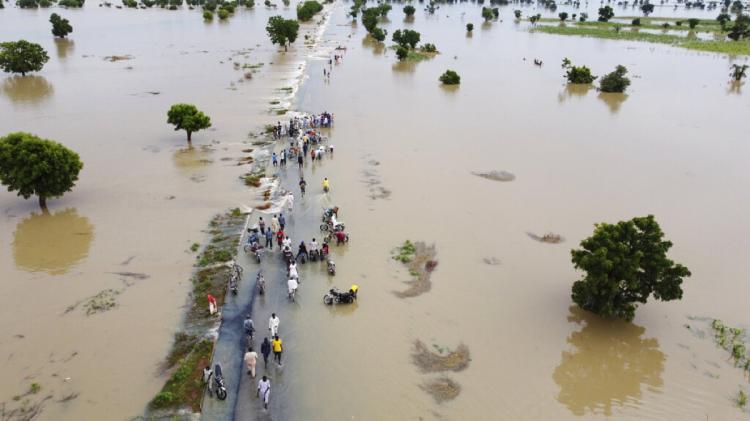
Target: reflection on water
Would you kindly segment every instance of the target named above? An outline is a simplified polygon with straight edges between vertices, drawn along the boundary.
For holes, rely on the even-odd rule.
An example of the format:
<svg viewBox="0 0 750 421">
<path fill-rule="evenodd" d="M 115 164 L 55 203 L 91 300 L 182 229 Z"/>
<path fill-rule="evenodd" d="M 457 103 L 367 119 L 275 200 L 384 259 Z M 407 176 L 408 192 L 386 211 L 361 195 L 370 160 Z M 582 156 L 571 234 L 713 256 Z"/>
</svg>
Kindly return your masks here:
<svg viewBox="0 0 750 421">
<path fill-rule="evenodd" d="M 67 270 L 87 256 L 94 236 L 93 227 L 86 217 L 79 216 L 73 207 L 53 214 L 47 213 L 34 213 L 19 222 L 14 233 L 13 248 L 15 262 L 17 267 L 30 272 L 42 271 L 54 275 L 65 274 Z"/>
<path fill-rule="evenodd" d="M 385 44 L 376 40 L 369 36 L 365 36 L 362 40 L 362 46 L 367 49 L 371 49 L 374 55 L 380 55 L 384 54 L 385 50 Z"/>
<path fill-rule="evenodd" d="M 580 98 L 586 95 L 593 88 L 593 84 L 566 84 L 564 89 L 558 95 L 558 102 L 562 104 L 567 100 L 573 98 Z"/>
<path fill-rule="evenodd" d="M 75 45 L 73 40 L 69 39 L 63 39 L 57 38 L 54 40 L 57 51 L 58 58 L 63 59 L 73 52 Z"/>
<path fill-rule="evenodd" d="M 0 92 L 14 102 L 23 103 L 30 103 L 35 104 L 44 100 L 53 94 L 54 88 L 44 77 L 35 75 L 30 75 L 26 76 L 14 76 L 5 78 L 0 88 Z"/>
<path fill-rule="evenodd" d="M 212 163 L 211 156 L 212 150 L 209 145 L 204 145 L 199 148 L 195 148 L 191 146 L 187 148 L 176 150 L 173 156 L 173 160 L 176 167 L 182 170 L 192 170 L 206 166 Z"/>
<path fill-rule="evenodd" d="M 727 90 L 727 94 L 741 94 L 741 90 L 744 83 L 743 81 L 734 81 L 734 80 L 729 83 Z"/>
<path fill-rule="evenodd" d="M 406 60 L 402 61 L 398 61 L 392 65 L 392 69 L 394 72 L 405 73 L 414 73 L 416 68 L 417 62 L 412 60 Z"/>
<path fill-rule="evenodd" d="M 628 95 L 623 93 L 609 93 L 602 92 L 598 96 L 608 107 L 611 113 L 616 114 L 620 109 L 622 104 L 628 97 Z"/>
<path fill-rule="evenodd" d="M 583 329 L 569 335 L 567 342 L 573 347 L 573 351 L 564 351 L 561 356 L 561 362 L 553 373 L 553 380 L 561 388 L 557 400 L 568 408 L 574 415 L 583 415 L 587 412 L 598 414 L 611 415 L 613 406 L 621 406 L 641 398 L 642 386 L 646 385 L 652 390 L 660 390 L 663 383 L 661 376 L 664 370 L 665 356 L 659 349 L 658 341 L 654 338 L 643 338 L 644 328 L 630 323 L 619 321 L 608 321 L 572 306 L 568 321 L 583 325 Z"/>
</svg>

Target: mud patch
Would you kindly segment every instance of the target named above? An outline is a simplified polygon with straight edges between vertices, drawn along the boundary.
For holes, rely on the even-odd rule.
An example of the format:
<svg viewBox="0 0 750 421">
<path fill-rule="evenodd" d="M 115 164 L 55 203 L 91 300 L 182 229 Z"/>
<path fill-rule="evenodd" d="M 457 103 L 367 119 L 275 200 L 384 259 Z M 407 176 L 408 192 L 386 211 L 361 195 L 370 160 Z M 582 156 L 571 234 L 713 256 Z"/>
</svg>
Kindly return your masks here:
<svg viewBox="0 0 750 421">
<path fill-rule="evenodd" d="M 551 244 L 558 244 L 563 242 L 564 238 L 558 234 L 550 232 L 540 236 L 536 234 L 531 232 L 527 232 L 527 235 L 532 239 L 539 242 Z"/>
<path fill-rule="evenodd" d="M 441 377 L 422 384 L 420 388 L 432 396 L 438 404 L 439 403 L 455 399 L 460 394 L 461 386 L 450 378 L 445 377 Z"/>
<path fill-rule="evenodd" d="M 423 372 L 461 371 L 467 368 L 471 360 L 469 349 L 464 343 L 459 344 L 455 350 L 451 351 L 439 347 L 435 345 L 434 346 L 438 352 L 433 352 L 421 341 L 417 340 L 415 343 L 415 350 L 412 356 L 413 363 Z"/>
<path fill-rule="evenodd" d="M 491 170 L 493 171 L 479 172 L 472 172 L 473 175 L 493 181 L 506 182 L 514 181 L 516 177 L 515 175 L 509 172 L 505 171 Z"/>
<path fill-rule="evenodd" d="M 434 245 L 427 246 L 424 242 L 411 243 L 408 239 L 403 245 L 395 250 L 393 258 L 401 262 L 407 267 L 413 280 L 405 282 L 409 287 L 403 291 L 394 291 L 395 295 L 400 298 L 407 298 L 419 296 L 427 292 L 431 289 L 431 274 L 437 265 L 436 254 L 436 249 Z"/>
<path fill-rule="evenodd" d="M 382 185 L 382 179 L 375 167 L 380 165 L 379 161 L 372 159 L 368 159 L 365 164 L 369 167 L 362 170 L 362 175 L 365 177 L 360 181 L 367 186 L 369 192 L 368 196 L 371 200 L 388 199 L 390 198 L 392 191 Z M 367 159 L 370 155 L 365 155 L 362 159 Z"/>
</svg>

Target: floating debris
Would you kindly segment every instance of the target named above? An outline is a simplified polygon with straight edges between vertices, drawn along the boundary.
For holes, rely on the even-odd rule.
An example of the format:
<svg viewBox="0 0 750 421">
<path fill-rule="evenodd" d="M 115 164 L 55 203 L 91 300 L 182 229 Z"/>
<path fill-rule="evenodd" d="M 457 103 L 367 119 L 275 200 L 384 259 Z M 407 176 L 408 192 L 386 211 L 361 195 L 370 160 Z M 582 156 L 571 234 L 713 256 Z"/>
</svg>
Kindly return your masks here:
<svg viewBox="0 0 750 421">
<path fill-rule="evenodd" d="M 541 236 L 531 232 L 527 232 L 528 236 L 533 239 L 540 242 L 552 244 L 558 244 L 564 241 L 563 237 L 557 234 L 549 232 Z"/>
<path fill-rule="evenodd" d="M 485 264 L 494 266 L 502 264 L 501 263 L 501 262 L 498 258 L 494 257 L 485 257 L 484 256 L 483 261 Z"/>
<path fill-rule="evenodd" d="M 505 182 L 509 182 L 515 180 L 516 176 L 512 173 L 505 171 L 501 171 L 493 170 L 486 172 L 472 172 L 473 175 L 481 177 L 487 179 L 495 181 Z"/>
<path fill-rule="evenodd" d="M 455 399 L 460 393 L 461 389 L 460 385 L 451 379 L 446 377 L 442 377 L 425 383 L 420 386 L 423 390 L 431 395 L 435 400 L 438 403 Z"/>
<path fill-rule="evenodd" d="M 110 62 L 114 62 L 126 60 L 131 60 L 135 58 L 134 56 L 130 55 L 114 55 L 110 56 L 107 56 L 102 59 Z"/>
<path fill-rule="evenodd" d="M 113 274 L 125 277 L 132 278 L 140 280 L 149 279 L 150 275 L 144 273 L 126 272 L 110 272 L 108 273 Z M 129 260 L 132 260 L 132 258 L 127 261 L 129 264 Z"/>
<path fill-rule="evenodd" d="M 459 371 L 463 370 L 467 368 L 471 359 L 469 349 L 465 344 L 459 344 L 457 348 L 453 351 L 437 353 L 430 351 L 423 342 L 417 340 L 415 343 L 415 351 L 412 355 L 412 359 L 414 363 L 418 367 L 424 372 Z"/>
<path fill-rule="evenodd" d="M 400 298 L 404 298 L 415 297 L 427 292 L 431 289 L 431 273 L 436 267 L 438 263 L 436 259 L 436 250 L 434 245 L 428 246 L 422 242 L 411 243 L 407 240 L 404 245 L 396 249 L 394 259 L 400 261 L 406 265 L 413 279 L 406 282 L 409 286 L 405 291 L 395 291 L 394 294 Z"/>
</svg>

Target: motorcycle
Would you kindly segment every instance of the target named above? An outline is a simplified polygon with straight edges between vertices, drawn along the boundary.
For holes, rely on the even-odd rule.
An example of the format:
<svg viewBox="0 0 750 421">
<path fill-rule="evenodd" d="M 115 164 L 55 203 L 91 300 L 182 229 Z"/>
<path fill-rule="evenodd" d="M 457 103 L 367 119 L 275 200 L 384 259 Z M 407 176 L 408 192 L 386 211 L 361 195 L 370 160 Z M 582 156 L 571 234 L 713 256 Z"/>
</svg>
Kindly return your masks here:
<svg viewBox="0 0 750 421">
<path fill-rule="evenodd" d="M 334 276 L 335 276 L 336 272 L 336 267 L 334 262 L 332 259 L 328 259 L 327 262 L 327 271 L 329 275 Z"/>
<path fill-rule="evenodd" d="M 229 287 L 233 295 L 237 295 L 238 291 L 238 284 L 239 276 L 235 273 L 230 274 Z"/>
<path fill-rule="evenodd" d="M 343 231 L 345 230 L 345 226 L 343 222 L 337 222 L 335 225 L 329 222 L 320 225 L 320 230 L 323 231 L 334 232 Z"/>
<path fill-rule="evenodd" d="M 296 260 L 300 262 L 301 264 L 305 264 L 307 260 L 307 253 L 299 253 L 296 258 Z"/>
<path fill-rule="evenodd" d="M 309 260 L 312 262 L 317 262 L 320 257 L 320 252 L 316 249 L 314 249 L 309 251 Z"/>
<path fill-rule="evenodd" d="M 260 251 L 264 248 L 257 242 L 256 243 L 248 244 L 245 245 L 244 248 L 245 253 L 251 252 L 253 253 L 257 263 L 260 263 L 261 259 Z"/>
<path fill-rule="evenodd" d="M 335 287 L 330 289 L 329 293 L 324 295 L 323 300 L 324 304 L 329 305 L 336 303 L 337 304 L 348 304 L 352 303 L 357 300 L 357 296 L 358 286 L 353 284 L 349 291 L 342 291 Z"/>
<path fill-rule="evenodd" d="M 294 256 L 291 250 L 285 250 L 282 255 L 284 260 L 287 265 L 287 266 L 293 262 L 294 260 Z"/>
<path fill-rule="evenodd" d="M 227 396 L 227 391 L 225 383 L 220 364 L 216 364 L 215 366 L 213 380 L 214 378 L 214 390 L 218 399 L 225 400 Z"/>
</svg>

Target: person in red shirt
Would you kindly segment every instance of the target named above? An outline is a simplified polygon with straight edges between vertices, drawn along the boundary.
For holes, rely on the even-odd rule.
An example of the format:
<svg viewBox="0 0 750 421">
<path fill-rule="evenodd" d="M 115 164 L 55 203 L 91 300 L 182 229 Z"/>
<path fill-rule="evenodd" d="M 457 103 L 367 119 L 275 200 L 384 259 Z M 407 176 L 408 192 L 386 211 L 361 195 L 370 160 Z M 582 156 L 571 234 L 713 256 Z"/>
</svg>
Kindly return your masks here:
<svg viewBox="0 0 750 421">
<path fill-rule="evenodd" d="M 347 236 L 344 231 L 337 231 L 336 233 L 337 245 L 339 245 L 346 242 L 347 238 Z"/>
<path fill-rule="evenodd" d="M 217 311 L 217 304 L 216 299 L 213 295 L 209 294 L 207 294 L 207 298 L 209 307 L 209 311 L 211 315 L 215 314 Z"/>
<path fill-rule="evenodd" d="M 285 237 L 285 234 L 283 230 L 279 229 L 276 234 L 277 243 L 279 248 L 281 249 L 283 241 Z"/>
</svg>

